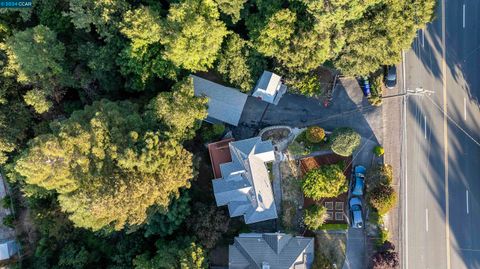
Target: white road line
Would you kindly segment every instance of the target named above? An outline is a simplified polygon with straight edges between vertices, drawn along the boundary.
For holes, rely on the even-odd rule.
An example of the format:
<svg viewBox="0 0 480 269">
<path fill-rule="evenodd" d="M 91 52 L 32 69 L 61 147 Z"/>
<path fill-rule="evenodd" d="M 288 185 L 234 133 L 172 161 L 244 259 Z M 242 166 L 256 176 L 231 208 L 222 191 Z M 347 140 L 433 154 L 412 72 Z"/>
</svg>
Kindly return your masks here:
<svg viewBox="0 0 480 269">
<path fill-rule="evenodd" d="M 462 23 L 463 27 L 464 29 L 465 27 L 465 16 L 466 6 L 467 5 L 463 4 L 463 25 Z"/>
<path fill-rule="evenodd" d="M 467 189 L 466 191 L 466 209 L 468 215 L 469 213 L 469 193 Z"/>
<path fill-rule="evenodd" d="M 428 219 L 429 215 L 428 212 L 428 208 L 425 209 L 426 222 L 425 220 L 426 228 L 425 226 L 427 233 L 429 230 L 429 223 Z"/>
<path fill-rule="evenodd" d="M 427 120 L 425 115 L 424 117 L 424 139 L 428 138 L 427 137 Z"/>
<path fill-rule="evenodd" d="M 465 122 L 467 119 L 467 115 L 466 102 L 467 101 L 465 97 L 464 99 L 464 118 Z"/>
</svg>

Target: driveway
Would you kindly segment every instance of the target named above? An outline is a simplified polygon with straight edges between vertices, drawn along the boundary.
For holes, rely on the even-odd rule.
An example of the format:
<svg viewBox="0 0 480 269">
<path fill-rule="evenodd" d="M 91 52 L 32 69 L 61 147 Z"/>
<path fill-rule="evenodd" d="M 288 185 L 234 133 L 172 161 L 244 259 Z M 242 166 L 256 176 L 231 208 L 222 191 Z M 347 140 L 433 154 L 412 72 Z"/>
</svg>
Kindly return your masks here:
<svg viewBox="0 0 480 269">
<path fill-rule="evenodd" d="M 341 127 L 348 126 L 353 128 L 364 137 L 377 142 L 382 142 L 383 131 L 382 112 L 382 107 L 373 107 L 363 95 L 361 90 L 356 80 L 352 78 L 341 78 L 333 93 L 333 101 L 326 109 L 321 99 L 305 97 L 305 96 L 287 93 L 283 96 L 278 105 L 272 105 L 252 97 L 248 98 L 241 117 L 239 125 L 234 131 L 235 137 L 242 138 L 247 138 L 253 136 L 263 127 L 275 125 L 287 125 L 293 127 L 303 127 L 311 125 L 318 125 L 327 130 L 332 130 L 337 127 Z"/>
<path fill-rule="evenodd" d="M 347 235 L 347 244 L 346 257 L 345 262 L 342 269 L 361 269 L 366 268 L 365 263 L 365 234 L 364 229 L 357 229 L 349 228 Z"/>
</svg>

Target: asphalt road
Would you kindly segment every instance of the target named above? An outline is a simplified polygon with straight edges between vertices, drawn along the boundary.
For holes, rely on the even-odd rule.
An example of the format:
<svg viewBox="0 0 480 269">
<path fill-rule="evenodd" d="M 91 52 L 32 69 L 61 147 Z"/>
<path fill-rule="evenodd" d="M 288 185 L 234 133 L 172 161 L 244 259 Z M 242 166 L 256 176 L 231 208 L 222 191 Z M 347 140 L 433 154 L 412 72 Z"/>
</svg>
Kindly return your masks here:
<svg viewBox="0 0 480 269">
<path fill-rule="evenodd" d="M 480 268 L 480 187 L 480 112 L 478 100 L 480 96 L 480 19 L 480 1 L 468 0 L 447 1 L 440 0 L 437 9 L 435 19 L 424 31 L 420 31 L 411 49 L 405 54 L 405 90 L 412 90 L 422 88 L 433 92 L 422 96 L 406 96 L 406 177 L 403 183 L 404 234 L 403 239 L 403 268 L 449 269 Z"/>
</svg>

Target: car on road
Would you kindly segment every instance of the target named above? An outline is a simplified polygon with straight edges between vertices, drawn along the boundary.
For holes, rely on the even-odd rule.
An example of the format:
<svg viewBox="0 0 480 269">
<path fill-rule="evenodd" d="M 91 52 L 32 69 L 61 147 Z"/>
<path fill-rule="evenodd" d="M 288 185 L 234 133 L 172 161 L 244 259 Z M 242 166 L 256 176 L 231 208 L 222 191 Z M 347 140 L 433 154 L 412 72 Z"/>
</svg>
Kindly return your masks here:
<svg viewBox="0 0 480 269">
<path fill-rule="evenodd" d="M 351 226 L 354 228 L 363 228 L 364 226 L 362 210 L 362 202 L 359 197 L 354 197 L 350 199 L 349 203 L 351 219 Z"/>
<path fill-rule="evenodd" d="M 370 84 L 369 79 L 368 77 L 362 77 L 360 80 L 360 84 L 362 91 L 364 95 L 364 96 L 369 97 L 371 94 L 370 90 L 371 88 Z"/>
<path fill-rule="evenodd" d="M 397 81 L 397 73 L 396 66 L 394 65 L 387 67 L 387 70 L 385 78 L 385 86 L 389 89 L 393 89 L 396 87 Z"/>
<path fill-rule="evenodd" d="M 363 196 L 365 187 L 365 179 L 366 169 L 364 166 L 358 165 L 354 167 L 354 170 L 352 184 L 351 191 L 352 189 L 352 195 L 357 196 Z"/>
</svg>

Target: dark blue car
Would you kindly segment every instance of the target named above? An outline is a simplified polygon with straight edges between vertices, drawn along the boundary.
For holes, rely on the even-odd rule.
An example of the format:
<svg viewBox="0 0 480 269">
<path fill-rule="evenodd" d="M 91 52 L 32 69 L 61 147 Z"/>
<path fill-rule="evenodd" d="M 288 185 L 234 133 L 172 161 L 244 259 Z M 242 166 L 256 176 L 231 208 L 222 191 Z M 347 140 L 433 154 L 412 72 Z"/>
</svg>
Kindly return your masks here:
<svg viewBox="0 0 480 269">
<path fill-rule="evenodd" d="M 368 77 L 365 77 L 361 78 L 361 83 L 360 83 L 362 91 L 363 91 L 364 96 L 369 97 L 371 94 L 370 89 L 370 85 Z"/>
</svg>

